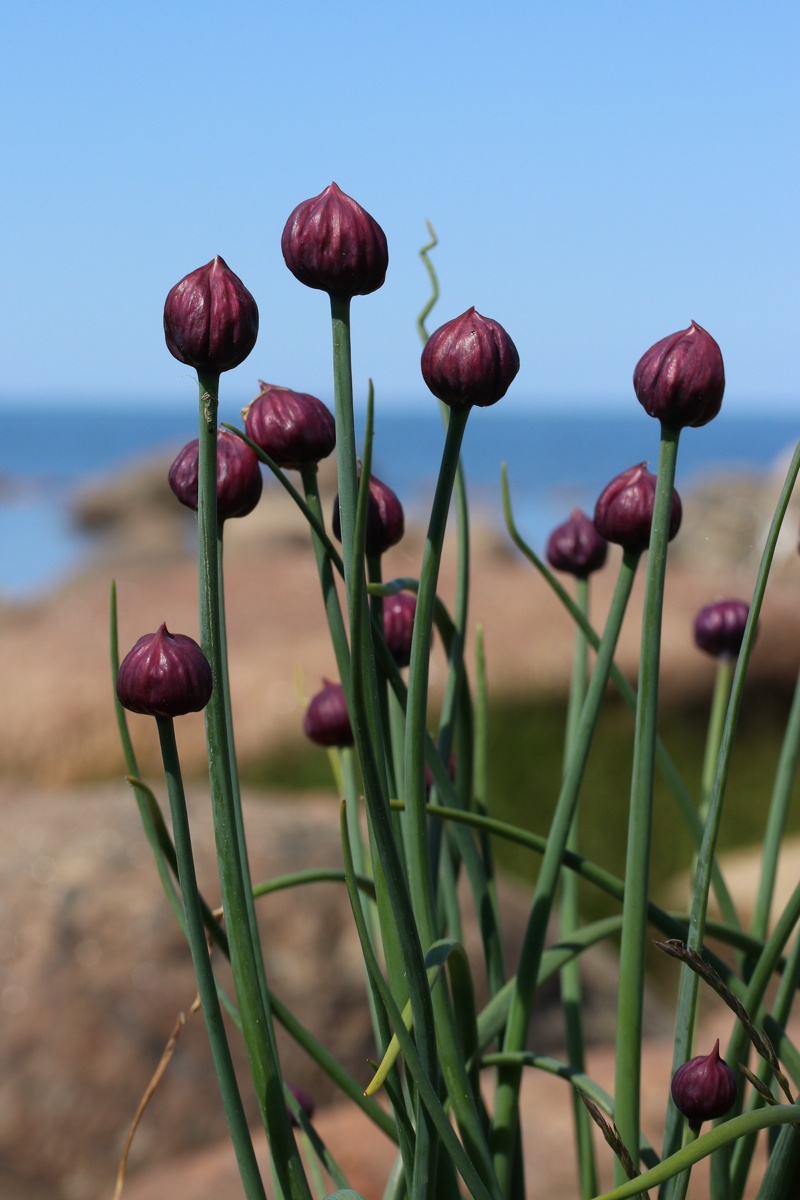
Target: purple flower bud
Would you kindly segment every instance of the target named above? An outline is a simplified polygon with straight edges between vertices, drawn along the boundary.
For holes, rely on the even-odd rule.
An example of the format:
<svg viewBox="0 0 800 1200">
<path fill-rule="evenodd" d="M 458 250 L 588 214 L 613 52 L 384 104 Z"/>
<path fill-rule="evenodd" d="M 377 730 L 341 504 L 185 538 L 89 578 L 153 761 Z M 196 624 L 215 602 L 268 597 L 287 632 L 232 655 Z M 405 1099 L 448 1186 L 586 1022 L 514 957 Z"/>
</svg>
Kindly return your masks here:
<svg viewBox="0 0 800 1200">
<path fill-rule="evenodd" d="M 675 333 L 657 342 L 640 359 L 634 371 L 633 382 L 637 398 L 649 414 L 675 429 L 703 426 L 715 417 L 720 410 L 725 384 L 723 359 L 718 343 L 701 327 L 693 321 L 689 328 Z"/>
<path fill-rule="evenodd" d="M 388 252 L 385 234 L 375 220 L 354 200 L 332 183 L 321 194 L 298 205 L 288 219 L 281 240 L 283 256 L 287 266 L 300 282 L 334 296 L 345 298 L 372 293 L 382 286 L 388 265 Z"/>
<path fill-rule="evenodd" d="M 647 470 L 646 464 L 642 463 L 621 473 L 608 484 L 599 497 L 595 508 L 594 521 L 597 532 L 608 541 L 621 545 L 625 551 L 641 552 L 649 546 L 657 477 Z M 674 538 L 679 529 L 682 517 L 682 506 L 678 493 L 674 489 L 672 500 L 669 539 Z"/>
<path fill-rule="evenodd" d="M 227 430 L 221 429 L 217 435 L 217 511 L 219 521 L 246 516 L 255 508 L 262 493 L 263 481 L 258 459 L 253 450 L 239 437 Z M 198 504 L 199 441 L 195 439 L 183 448 L 170 467 L 168 479 L 171 489 L 182 504 L 196 511 Z"/>
<path fill-rule="evenodd" d="M 589 575 L 603 566 L 607 558 L 608 543 L 597 531 L 592 520 L 579 509 L 574 509 L 569 519 L 554 529 L 547 542 L 546 553 L 547 560 L 554 569 L 570 573 L 580 579 L 586 579 Z"/>
<path fill-rule="evenodd" d="M 335 426 L 334 417 L 326 406 L 314 396 L 293 391 L 287 388 L 260 382 L 261 392 L 242 413 L 246 434 L 282 468 L 300 470 L 305 466 L 317 463 L 331 454 L 335 446 Z"/>
<path fill-rule="evenodd" d="M 316 744 L 327 747 L 338 747 L 353 746 L 354 739 L 346 702 L 342 686 L 323 679 L 324 686 L 312 699 L 306 711 L 304 719 L 304 731 L 307 737 Z"/>
<path fill-rule="evenodd" d="M 409 665 L 416 607 L 416 597 L 410 593 L 401 593 L 383 598 L 383 624 L 386 644 L 397 666 L 402 668 Z"/>
<path fill-rule="evenodd" d="M 212 676 L 211 669 L 199 645 L 189 636 L 169 633 L 163 622 L 158 631 L 141 637 L 125 657 L 118 672 L 116 688 L 119 702 L 129 711 L 153 716 L 174 717 L 202 710 L 207 704 L 212 692 Z"/>
<path fill-rule="evenodd" d="M 375 476 L 371 476 L 369 483 L 369 496 L 365 550 L 367 557 L 379 557 L 402 539 L 404 532 L 404 511 L 401 503 L 395 492 Z M 339 504 L 338 493 L 333 504 L 332 527 L 335 537 L 341 541 L 341 528 Z"/>
<path fill-rule="evenodd" d="M 737 1085 L 734 1072 L 719 1055 L 719 1040 L 718 1038 L 710 1055 L 696 1057 L 685 1063 L 676 1071 L 671 1084 L 671 1092 L 674 1103 L 681 1113 L 686 1116 L 692 1129 L 698 1130 L 704 1121 L 715 1119 L 726 1114 L 733 1105 L 736 1097 Z"/>
<path fill-rule="evenodd" d="M 697 614 L 694 625 L 694 638 L 696 646 L 715 658 L 731 659 L 736 657 L 740 650 L 749 613 L 749 604 L 745 601 L 730 599 L 715 602 L 701 609 Z"/>
<path fill-rule="evenodd" d="M 498 322 L 482 316 L 472 307 L 460 316 L 443 325 L 430 336 L 422 353 L 421 368 L 424 381 L 432 393 L 451 408 L 461 410 L 474 406 L 488 407 L 502 398 L 519 370 L 519 355 L 511 338 Z"/>
<path fill-rule="evenodd" d="M 304 1089 L 294 1085 L 287 1085 L 289 1090 L 293 1096 L 304 1115 L 310 1120 L 313 1115 L 315 1106 L 312 1099 Z M 292 1128 L 300 1128 L 300 1124 L 289 1106 L 287 1104 L 287 1111 Z"/>
<path fill-rule="evenodd" d="M 202 372 L 223 372 L 234 368 L 245 360 L 256 343 L 259 322 L 257 305 L 253 297 L 220 256 L 183 278 L 168 294 L 164 311 L 164 331 L 168 348 L 174 357 Z"/>
</svg>

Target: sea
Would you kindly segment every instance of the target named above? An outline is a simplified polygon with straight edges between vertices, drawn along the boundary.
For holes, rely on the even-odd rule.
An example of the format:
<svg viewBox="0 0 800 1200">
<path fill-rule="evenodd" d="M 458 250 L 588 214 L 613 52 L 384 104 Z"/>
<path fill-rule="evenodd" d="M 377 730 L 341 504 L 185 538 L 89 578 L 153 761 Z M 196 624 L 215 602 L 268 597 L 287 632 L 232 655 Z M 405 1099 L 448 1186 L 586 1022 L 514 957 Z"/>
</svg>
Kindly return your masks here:
<svg viewBox="0 0 800 1200">
<path fill-rule="evenodd" d="M 0 598 L 13 601 L 33 599 L 82 566 L 93 554 L 93 538 L 77 529 L 72 506 L 82 489 L 109 479 L 151 455 L 175 454 L 196 434 L 194 408 L 135 409 L 108 405 L 101 411 L 76 405 L 52 410 L 44 406 L 5 406 L 0 413 Z M 654 471 L 658 457 L 659 428 L 633 400 L 630 410 L 602 410 L 586 404 L 504 409 L 502 405 L 471 413 L 461 453 L 471 502 L 485 519 L 502 527 L 500 468 L 506 462 L 516 523 L 529 543 L 541 550 L 550 530 L 578 506 L 590 512 L 600 491 L 616 473 L 645 460 Z M 687 490 L 713 473 L 765 472 L 781 464 L 800 438 L 800 414 L 775 413 L 756 401 L 727 413 L 725 407 L 715 421 L 701 429 L 686 429 L 680 440 L 677 486 Z M 422 517 L 432 495 L 444 441 L 442 419 L 435 402 L 428 408 L 392 406 L 376 411 L 373 471 L 398 493 L 410 517 Z M 221 419 L 239 424 L 238 415 L 221 413 Z M 361 437 L 363 414 L 356 421 Z"/>
</svg>

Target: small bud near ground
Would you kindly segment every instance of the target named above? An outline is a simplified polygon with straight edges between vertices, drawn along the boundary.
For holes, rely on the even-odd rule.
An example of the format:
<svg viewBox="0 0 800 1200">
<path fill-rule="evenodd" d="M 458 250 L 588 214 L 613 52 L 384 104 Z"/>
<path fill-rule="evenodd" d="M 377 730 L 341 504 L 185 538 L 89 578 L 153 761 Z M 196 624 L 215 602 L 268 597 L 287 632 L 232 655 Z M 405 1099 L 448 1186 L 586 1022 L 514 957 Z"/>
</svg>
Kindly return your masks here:
<svg viewBox="0 0 800 1200">
<path fill-rule="evenodd" d="M 372 293 L 382 286 L 388 265 L 388 252 L 385 234 L 376 221 L 353 199 L 333 183 L 319 195 L 301 203 L 292 212 L 283 231 L 281 247 L 286 266 L 302 284 L 340 298 L 345 298 Z"/>
<path fill-rule="evenodd" d="M 402 539 L 404 532 L 404 511 L 400 500 L 392 489 L 375 476 L 371 476 L 369 483 L 369 495 L 365 549 L 367 557 L 379 557 Z M 334 502 L 332 518 L 332 529 L 336 538 L 341 542 L 341 525 L 338 493 Z"/>
<path fill-rule="evenodd" d="M 549 563 L 554 569 L 569 573 L 580 579 L 587 579 L 589 575 L 603 566 L 607 557 L 608 543 L 597 531 L 593 521 L 579 509 L 575 509 L 567 520 L 553 530 L 549 537 L 546 548 L 546 556 Z"/>
<path fill-rule="evenodd" d="M 306 711 L 303 725 L 306 736 L 316 744 L 326 747 L 345 747 L 354 745 L 354 738 L 342 685 L 323 680 L 324 686 L 312 699 Z"/>
<path fill-rule="evenodd" d="M 121 663 L 117 678 L 116 688 L 119 701 L 128 711 L 158 717 L 174 717 L 202 710 L 209 701 L 212 691 L 212 671 L 199 645 L 187 635 L 170 634 L 163 622 L 158 631 L 140 638 Z"/>
<path fill-rule="evenodd" d="M 731 659 L 736 658 L 740 650 L 749 613 L 749 603 L 739 600 L 721 600 L 706 606 L 697 613 L 694 625 L 694 640 L 697 647 L 715 658 Z"/>
<path fill-rule="evenodd" d="M 217 511 L 219 521 L 246 516 L 256 507 L 262 492 L 263 480 L 258 459 L 253 450 L 239 437 L 227 430 L 221 429 L 217 435 Z M 171 489 L 181 503 L 196 511 L 198 503 L 198 482 L 199 442 L 195 439 L 183 448 L 171 465 L 168 478 Z"/>
<path fill-rule="evenodd" d="M 595 508 L 594 523 L 597 531 L 606 541 L 621 545 L 625 551 L 641 552 L 649 546 L 657 477 L 647 470 L 646 464 L 642 463 L 619 474 L 608 484 L 599 497 Z M 671 541 L 677 533 L 682 519 L 682 506 L 678 492 L 673 490 L 669 535 Z"/>
<path fill-rule="evenodd" d="M 737 1085 L 734 1072 L 719 1055 L 719 1038 L 710 1055 L 700 1055 L 683 1064 L 674 1074 L 671 1085 L 671 1095 L 676 1106 L 687 1119 L 692 1129 L 697 1131 L 704 1121 L 716 1119 L 726 1114 L 733 1105 L 736 1097 Z"/>
<path fill-rule="evenodd" d="M 641 357 L 634 371 L 633 382 L 637 398 L 649 414 L 675 429 L 704 426 L 720 412 L 725 386 L 724 364 L 718 343 L 701 327 L 692 321 L 690 327 L 660 340 Z"/>
<path fill-rule="evenodd" d="M 293 391 L 287 388 L 260 382 L 261 392 L 242 413 L 246 434 L 282 469 L 298 469 L 318 463 L 331 454 L 335 447 L 335 423 L 333 415 L 323 403 L 312 395 Z"/>
<path fill-rule="evenodd" d="M 232 369 L 242 363 L 252 351 L 257 339 L 259 320 L 256 302 L 242 282 L 228 267 L 222 258 L 218 256 L 209 263 L 186 276 L 169 291 L 164 307 L 164 330 L 167 346 L 174 357 L 201 372 L 219 373 Z"/>
<path fill-rule="evenodd" d="M 453 409 L 462 410 L 475 406 L 487 407 L 502 399 L 519 370 L 519 355 L 511 338 L 498 322 L 482 316 L 472 307 L 460 316 L 438 328 L 429 338 L 422 353 L 421 368 L 424 381 L 433 395 Z"/>
</svg>

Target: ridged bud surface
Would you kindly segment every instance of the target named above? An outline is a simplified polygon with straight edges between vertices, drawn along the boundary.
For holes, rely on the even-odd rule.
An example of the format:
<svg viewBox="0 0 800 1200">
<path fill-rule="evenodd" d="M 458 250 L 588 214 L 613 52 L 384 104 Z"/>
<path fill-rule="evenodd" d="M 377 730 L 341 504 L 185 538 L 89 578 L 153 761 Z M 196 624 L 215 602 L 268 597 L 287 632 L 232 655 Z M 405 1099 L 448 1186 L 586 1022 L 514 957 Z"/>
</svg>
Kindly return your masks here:
<svg viewBox="0 0 800 1200">
<path fill-rule="evenodd" d="M 549 563 L 554 569 L 569 573 L 580 579 L 584 579 L 604 565 L 607 557 L 608 543 L 597 531 L 592 520 L 579 509 L 575 509 L 567 520 L 553 530 L 549 537 L 546 548 L 546 556 Z"/>
<path fill-rule="evenodd" d="M 260 393 L 242 413 L 247 435 L 283 469 L 299 469 L 317 463 L 331 454 L 335 447 L 335 423 L 333 415 L 321 401 L 312 395 L 293 391 L 284 387 L 261 383 Z"/>
<path fill-rule="evenodd" d="M 614 478 L 602 492 L 595 507 L 594 522 L 596 530 L 606 541 L 621 545 L 626 551 L 641 552 L 649 546 L 657 477 L 647 470 L 646 464 L 642 463 L 623 472 Z M 682 505 L 677 491 L 673 490 L 669 531 L 669 540 L 673 539 L 678 531 L 682 517 Z"/>
<path fill-rule="evenodd" d="M 634 371 L 633 381 L 637 398 L 649 414 L 675 429 L 703 426 L 717 415 L 721 407 L 725 385 L 724 366 L 720 347 L 706 330 L 692 321 L 690 327 L 660 340 L 641 357 Z"/>
<path fill-rule="evenodd" d="M 325 680 L 323 688 L 311 699 L 304 718 L 304 731 L 307 737 L 316 744 L 326 747 L 338 747 L 353 746 L 354 739 L 342 685 Z"/>
<path fill-rule="evenodd" d="M 174 357 L 202 372 L 224 372 L 241 364 L 251 352 L 257 340 L 259 320 L 256 302 L 242 282 L 228 267 L 222 258 L 218 256 L 209 263 L 186 276 L 169 291 L 164 310 L 164 330 L 167 346 Z"/>
<path fill-rule="evenodd" d="M 719 1040 L 717 1040 L 711 1054 L 695 1057 L 684 1064 L 676 1071 L 671 1083 L 671 1092 L 674 1103 L 695 1130 L 705 1121 L 715 1119 L 726 1114 L 734 1104 L 737 1092 L 735 1073 L 719 1055 Z"/>
<path fill-rule="evenodd" d="M 372 293 L 382 286 L 388 265 L 388 252 L 385 234 L 376 221 L 353 199 L 332 183 L 321 194 L 298 205 L 289 217 L 282 235 L 281 246 L 286 265 L 301 283 L 334 296 L 345 298 Z"/>
<path fill-rule="evenodd" d="M 383 598 L 383 624 L 386 644 L 397 666 L 402 668 L 409 666 L 416 608 L 416 597 L 410 593 L 401 593 Z"/>
<path fill-rule="evenodd" d="M 365 546 L 365 552 L 368 557 L 379 557 L 402 539 L 404 532 L 404 511 L 401 503 L 395 492 L 375 476 L 371 476 L 369 484 L 369 497 Z M 337 539 L 341 541 L 341 529 L 339 503 L 338 493 L 333 504 L 332 529 Z"/>
<path fill-rule="evenodd" d="M 163 622 L 158 632 L 142 636 L 121 663 L 117 678 L 116 690 L 120 703 L 130 711 L 151 716 L 174 717 L 202 710 L 207 704 L 212 692 L 212 676 L 211 669 L 199 645 L 189 636 L 170 633 Z"/>
<path fill-rule="evenodd" d="M 227 430 L 220 429 L 217 436 L 217 511 L 219 521 L 246 516 L 256 507 L 262 492 L 263 480 L 258 459 L 253 450 L 239 437 Z M 182 449 L 170 467 L 168 479 L 171 489 L 181 503 L 196 511 L 198 504 L 199 441 L 195 439 Z"/>
<path fill-rule="evenodd" d="M 474 406 L 487 407 L 502 399 L 518 372 L 520 363 L 517 350 L 510 336 L 498 322 L 482 316 L 472 307 L 460 316 L 446 323 L 431 334 L 422 353 L 421 368 L 424 381 L 432 393 L 451 408 L 461 410 Z"/>
<path fill-rule="evenodd" d="M 717 658 L 735 658 L 740 650 L 749 613 L 749 603 L 740 600 L 730 599 L 715 602 L 701 609 L 696 616 L 694 626 L 694 640 L 698 648 Z"/>
</svg>

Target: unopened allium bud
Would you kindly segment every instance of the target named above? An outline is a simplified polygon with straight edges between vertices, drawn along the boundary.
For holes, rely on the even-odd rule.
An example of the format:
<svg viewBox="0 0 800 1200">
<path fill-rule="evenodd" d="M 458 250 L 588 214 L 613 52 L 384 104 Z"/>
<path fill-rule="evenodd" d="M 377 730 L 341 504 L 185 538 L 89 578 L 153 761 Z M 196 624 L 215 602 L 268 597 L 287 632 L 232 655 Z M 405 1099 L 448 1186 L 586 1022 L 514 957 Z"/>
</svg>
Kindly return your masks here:
<svg viewBox="0 0 800 1200">
<path fill-rule="evenodd" d="M 262 493 L 263 480 L 258 459 L 253 450 L 239 437 L 227 430 L 221 429 L 217 435 L 217 511 L 219 521 L 246 516 L 255 508 Z M 196 511 L 198 504 L 198 483 L 199 441 L 195 439 L 183 448 L 170 467 L 168 479 L 171 489 L 182 504 Z"/>
<path fill-rule="evenodd" d="M 416 596 L 403 592 L 383 598 L 383 619 L 384 635 L 387 646 L 398 668 L 409 666 L 416 608 Z"/>
<path fill-rule="evenodd" d="M 715 417 L 720 410 L 725 386 L 724 364 L 718 343 L 701 327 L 693 321 L 689 328 L 675 333 L 657 342 L 640 359 L 634 371 L 633 381 L 637 398 L 649 414 L 675 429 L 703 426 Z"/>
<path fill-rule="evenodd" d="M 395 492 L 375 476 L 371 476 L 369 483 L 369 495 L 365 549 L 367 557 L 379 557 L 402 539 L 404 532 L 404 511 L 401 503 Z M 332 529 L 337 539 L 341 541 L 341 530 L 339 500 L 338 493 L 333 504 Z"/>
<path fill-rule="evenodd" d="M 388 265 L 388 252 L 385 234 L 379 225 L 358 203 L 332 183 L 321 194 L 298 205 L 288 219 L 281 240 L 283 256 L 287 266 L 299 281 L 310 287 L 341 298 L 372 293 L 382 286 Z"/>
<path fill-rule="evenodd" d="M 492 405 L 503 397 L 519 370 L 519 355 L 511 338 L 498 322 L 482 316 L 472 307 L 460 316 L 446 323 L 431 334 L 422 353 L 421 368 L 424 381 L 432 393 L 451 408 L 462 411 L 473 406 L 486 407 Z"/>
<path fill-rule="evenodd" d="M 317 463 L 330 455 L 335 447 L 335 420 L 329 409 L 315 396 L 260 382 L 261 392 L 242 413 L 247 435 L 283 469 L 299 469 Z"/>
<path fill-rule="evenodd" d="M 674 1103 L 681 1113 L 686 1116 L 692 1129 L 698 1130 L 704 1121 L 722 1117 L 733 1106 L 737 1091 L 736 1077 L 733 1071 L 719 1055 L 719 1040 L 718 1038 L 710 1055 L 698 1056 L 685 1063 L 676 1071 L 671 1084 L 671 1092 Z"/>
<path fill-rule="evenodd" d="M 309 739 L 319 745 L 327 747 L 340 747 L 351 746 L 355 743 L 343 689 L 341 685 L 324 680 L 324 686 L 312 699 L 308 706 L 304 719 L 304 732 Z"/>
<path fill-rule="evenodd" d="M 256 302 L 239 278 L 230 270 L 222 258 L 218 256 L 210 262 L 189 274 L 171 289 L 167 297 L 164 312 L 164 331 L 168 348 L 174 357 L 201 372 L 223 372 L 234 368 L 245 360 L 253 348 L 257 339 L 259 320 Z"/>
<path fill-rule="evenodd" d="M 718 601 L 705 607 L 698 612 L 694 625 L 694 640 L 698 648 L 717 658 L 735 658 L 740 650 L 749 613 L 749 604 L 744 601 L 731 599 Z"/>
<path fill-rule="evenodd" d="M 551 533 L 547 543 L 546 554 L 547 560 L 554 569 L 569 573 L 580 579 L 586 579 L 589 575 L 603 566 L 607 558 L 608 543 L 597 531 L 592 520 L 579 509 L 574 509 L 567 521 L 556 527 Z"/>
<path fill-rule="evenodd" d="M 640 552 L 649 546 L 657 477 L 647 470 L 646 464 L 642 463 L 619 474 L 608 484 L 599 497 L 595 508 L 594 521 L 597 532 L 608 541 L 622 546 L 625 551 Z M 679 529 L 682 517 L 682 505 L 677 491 L 673 490 L 669 531 L 669 540 L 673 539 Z"/>
<path fill-rule="evenodd" d="M 213 690 L 211 669 L 199 645 L 191 638 L 185 635 L 169 633 L 163 622 L 158 631 L 141 637 L 125 657 L 119 669 L 116 687 L 118 699 L 125 708 L 133 712 L 159 717 L 174 717 L 201 710 L 206 706 Z"/>
</svg>

